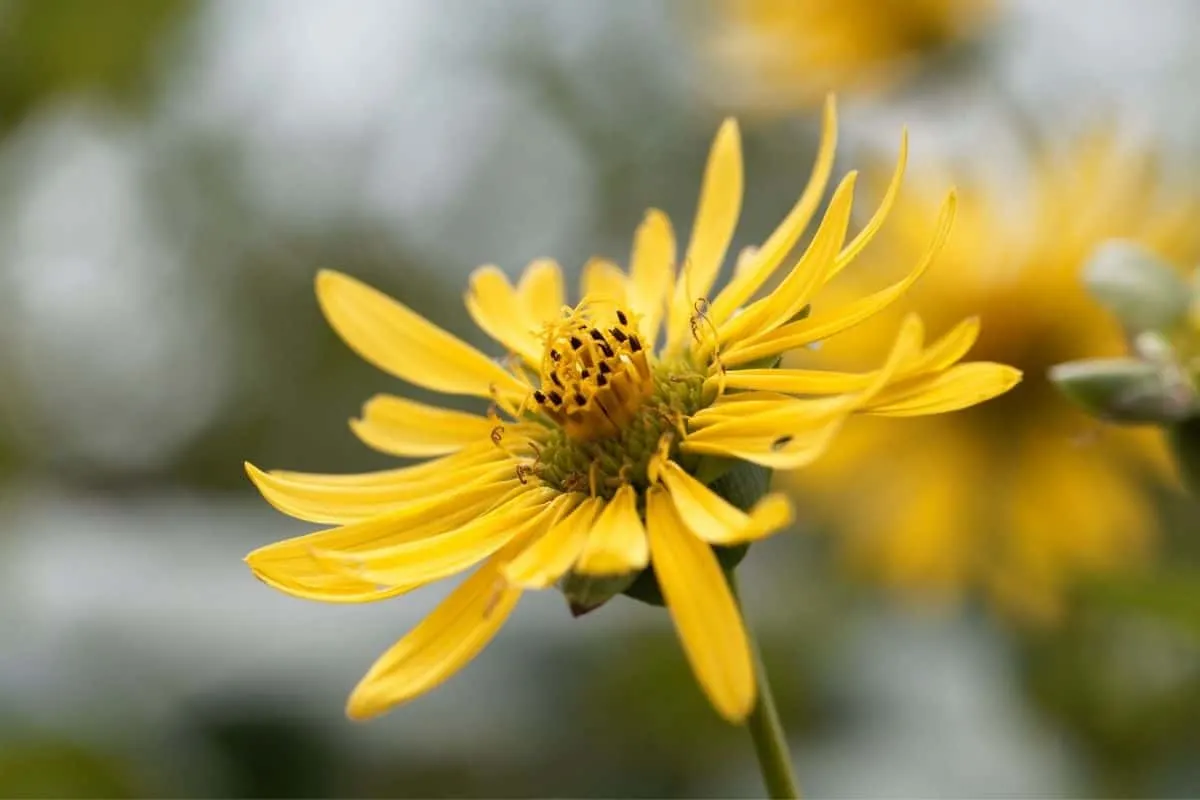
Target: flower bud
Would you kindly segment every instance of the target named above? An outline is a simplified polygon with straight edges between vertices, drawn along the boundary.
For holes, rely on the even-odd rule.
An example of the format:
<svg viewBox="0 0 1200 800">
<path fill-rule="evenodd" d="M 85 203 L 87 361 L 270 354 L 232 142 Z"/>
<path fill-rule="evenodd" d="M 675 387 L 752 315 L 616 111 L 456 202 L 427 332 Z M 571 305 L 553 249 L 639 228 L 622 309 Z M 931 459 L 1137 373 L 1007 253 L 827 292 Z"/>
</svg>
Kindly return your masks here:
<svg viewBox="0 0 1200 800">
<path fill-rule="evenodd" d="M 1123 326 L 1132 331 L 1172 329 L 1187 317 L 1191 294 L 1187 283 L 1172 266 L 1137 244 L 1121 240 L 1113 240 L 1103 244 L 1096 250 L 1083 272 L 1084 284 L 1091 295 L 1116 316 Z"/>
<path fill-rule="evenodd" d="M 1128 358 L 1082 360 L 1056 365 L 1049 370 L 1049 378 L 1069 398 L 1094 416 L 1110 421 L 1131 424 L 1167 424 L 1176 422 L 1194 413 L 1197 402 L 1193 390 L 1171 366 Z"/>
</svg>

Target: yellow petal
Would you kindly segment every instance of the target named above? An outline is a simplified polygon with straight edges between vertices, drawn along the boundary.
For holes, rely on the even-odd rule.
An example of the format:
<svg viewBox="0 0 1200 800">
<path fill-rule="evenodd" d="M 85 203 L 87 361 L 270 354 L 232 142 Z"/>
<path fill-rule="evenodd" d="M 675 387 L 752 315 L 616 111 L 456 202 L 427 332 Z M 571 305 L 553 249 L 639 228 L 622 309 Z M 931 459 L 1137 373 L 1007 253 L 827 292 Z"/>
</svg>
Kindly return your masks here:
<svg viewBox="0 0 1200 800">
<path fill-rule="evenodd" d="M 637 508 L 637 492 L 630 485 L 622 485 L 596 518 L 582 551 L 574 568 L 576 572 L 589 575 L 618 575 L 640 570 L 648 564 L 649 553 L 645 530 Z"/>
<path fill-rule="evenodd" d="M 903 375 L 906 368 L 914 372 L 919 364 L 919 350 L 923 335 L 923 327 L 916 315 L 908 315 L 905 320 L 884 366 L 875 371 L 863 373 L 848 373 L 819 370 L 763 369 L 735 370 L 707 379 L 712 383 L 720 383 L 726 388 L 759 390 L 804 395 L 823 395 L 843 393 L 863 392 L 862 400 L 881 390 L 896 375 Z"/>
<path fill-rule="evenodd" d="M 341 550 L 316 550 L 314 557 L 328 561 L 330 566 L 344 574 L 380 585 L 416 587 L 462 572 L 544 522 L 551 509 L 552 490 L 546 489 L 529 492 L 489 512 L 473 517 L 456 528 L 437 535 L 371 549 L 359 549 L 353 552 Z"/>
<path fill-rule="evenodd" d="M 901 377 L 943 371 L 959 361 L 977 341 L 981 326 L 979 317 L 971 317 L 962 321 L 942 337 L 927 348 L 910 364 L 904 366 L 897 374 Z"/>
<path fill-rule="evenodd" d="M 826 425 L 835 417 L 849 413 L 862 406 L 860 393 L 827 397 L 797 398 L 783 396 L 783 400 L 746 401 L 720 404 L 706 409 L 689 420 L 689 432 L 687 440 L 697 442 L 752 436 L 767 436 L 778 437 L 785 433 L 792 434 Z"/>
<path fill-rule="evenodd" d="M 390 520 L 375 520 L 370 523 L 329 529 L 271 544 L 250 553 L 245 560 L 257 577 L 272 588 L 303 599 L 337 603 L 364 603 L 387 598 L 411 590 L 410 586 L 383 586 L 346 573 L 325 559 L 316 557 L 316 553 L 331 550 L 350 552 L 374 548 L 387 544 L 411 541 L 445 532 L 465 523 L 486 509 L 467 503 L 448 508 L 422 519 Z"/>
<path fill-rule="evenodd" d="M 729 319 L 738 308 L 746 304 L 780 266 L 810 223 L 824 193 L 832 171 L 837 141 L 837 124 L 836 105 L 832 96 L 827 99 L 824 109 L 820 145 L 809 181 L 795 205 L 763 246 L 753 253 L 752 259 L 738 269 L 738 273 L 712 303 L 709 312 L 710 319 L 719 326 Z"/>
<path fill-rule="evenodd" d="M 724 377 L 725 388 L 755 390 L 808 395 L 833 394 L 857 391 L 869 385 L 876 372 L 848 373 L 822 370 L 784 369 L 730 370 Z"/>
<path fill-rule="evenodd" d="M 506 585 L 499 577 L 499 568 L 507 554 L 502 551 L 494 556 L 459 586 L 424 620 L 378 659 L 354 690 L 348 702 L 347 713 L 353 719 L 363 719 L 380 714 L 435 687 L 454 674 L 485 648 L 510 615 L 522 592 Z"/>
<path fill-rule="evenodd" d="M 908 152 L 908 133 L 906 128 L 902 133 L 899 155 L 893 174 L 879 207 L 865 226 L 842 251 L 835 261 L 829 277 L 835 276 L 856 257 L 880 229 L 894 205 L 904 175 Z"/>
<path fill-rule="evenodd" d="M 632 310 L 641 317 L 640 330 L 647 349 L 654 350 L 659 328 L 673 284 L 676 249 L 673 230 L 669 218 L 660 211 L 653 209 L 647 213 L 636 233 L 630 262 L 629 301 Z"/>
<path fill-rule="evenodd" d="M 749 643 L 738 608 L 715 556 L 708 545 L 693 536 L 685 528 L 663 489 L 654 486 L 647 494 L 647 526 L 652 558 L 658 582 L 689 662 L 702 688 L 718 712 L 730 722 L 739 723 L 748 715 L 754 703 L 756 688 Z"/>
<path fill-rule="evenodd" d="M 672 461 L 663 459 L 658 463 L 658 476 L 668 491 L 676 511 L 686 527 L 695 535 L 710 544 L 729 545 L 757 540 L 790 524 L 792 520 L 790 503 L 781 495 L 773 494 L 762 498 L 748 514 L 737 508 L 705 486 Z"/>
<path fill-rule="evenodd" d="M 740 134 L 736 121 L 728 117 L 719 129 L 712 147 L 704 176 L 690 239 L 669 311 L 667 350 L 674 353 L 684 343 L 696 300 L 707 297 L 725 257 L 740 214 L 743 192 L 743 170 Z"/>
<path fill-rule="evenodd" d="M 246 465 L 247 474 L 265 499 L 283 513 L 305 521 L 339 524 L 353 523 L 383 514 L 396 513 L 417 513 L 453 501 L 455 494 L 460 492 L 465 501 L 474 498 L 497 498 L 518 484 L 514 465 L 506 462 L 485 462 L 451 472 L 435 473 L 421 480 L 401 480 L 385 483 L 374 481 L 359 483 L 324 483 L 292 478 L 284 474 L 262 472 L 251 464 Z"/>
<path fill-rule="evenodd" d="M 544 535 L 534 541 L 503 568 L 503 576 L 512 584 L 525 588 L 538 589 L 550 586 L 569 570 L 578 557 L 589 535 L 592 523 L 603 502 L 594 497 L 579 502 L 580 496 L 562 495 L 558 508 L 566 514 L 550 526 Z"/>
<path fill-rule="evenodd" d="M 347 344 L 365 360 L 403 380 L 439 392 L 490 397 L 493 390 L 510 397 L 523 397 L 529 389 L 510 373 L 475 349 L 429 322 L 399 302 L 357 280 L 336 272 L 324 270 L 318 273 L 316 284 L 319 303 L 329 323 Z"/>
<path fill-rule="evenodd" d="M 539 365 L 542 357 L 542 347 L 539 339 L 540 323 L 527 313 L 525 304 L 502 270 L 493 265 L 485 265 L 473 271 L 464 300 L 468 312 L 478 327 L 510 351 L 519 355 L 529 364 Z"/>
<path fill-rule="evenodd" d="M 628 292 L 626 278 L 621 269 L 611 261 L 601 258 L 591 258 L 584 266 L 581 279 L 583 295 L 586 299 L 606 305 L 626 306 L 628 302 Z"/>
<path fill-rule="evenodd" d="M 389 454 L 404 457 L 433 456 L 455 452 L 470 444 L 486 441 L 497 424 L 494 420 L 473 414 L 431 406 L 395 396 L 381 394 L 373 397 L 364 404 L 361 419 L 350 420 L 351 429 L 368 446 Z"/>
<path fill-rule="evenodd" d="M 974 362 L 955 366 L 933 377 L 914 382 L 910 385 L 896 387 L 896 392 L 882 395 L 867 409 L 871 414 L 887 416 L 916 416 L 950 412 L 973 406 L 1007 392 L 1021 380 L 1021 372 L 1011 366 L 987 362 Z"/>
<path fill-rule="evenodd" d="M 523 308 L 529 319 L 539 325 L 537 331 L 541 330 L 540 325 L 558 319 L 561 315 L 565 300 L 564 282 L 560 266 L 553 259 L 539 259 L 530 263 L 521 277 L 517 289 Z"/>
<path fill-rule="evenodd" d="M 469 445 L 456 453 L 410 466 L 368 473 L 336 474 L 324 474 L 274 470 L 270 474 L 279 478 L 310 485 L 350 485 L 363 486 L 377 484 L 400 485 L 404 482 L 422 480 L 467 466 L 488 462 L 497 462 L 512 459 L 510 454 L 489 441 Z M 527 452 L 523 447 L 520 452 Z"/>
<path fill-rule="evenodd" d="M 844 423 L 846 416 L 839 416 L 816 427 L 793 433 L 776 432 L 765 435 L 741 435 L 725 434 L 717 431 L 724 426 L 715 426 L 700 431 L 706 438 L 699 438 L 698 434 L 689 435 L 680 446 L 684 452 L 732 457 L 774 469 L 798 469 L 809 465 L 824 453 Z"/>
<path fill-rule="evenodd" d="M 731 318 L 718 328 L 720 344 L 732 346 L 742 339 L 763 334 L 788 321 L 799 313 L 825 281 L 845 237 L 850 217 L 856 173 L 851 172 L 843 180 L 836 190 L 824 217 L 807 249 L 778 287 Z"/>
<path fill-rule="evenodd" d="M 913 270 L 904 279 L 872 295 L 847 304 L 841 308 L 824 314 L 818 307 L 810 318 L 798 322 L 788 323 L 766 334 L 745 339 L 722 353 L 722 361 L 727 367 L 758 360 L 821 341 L 850 328 L 875 315 L 897 300 L 924 274 L 943 247 L 954 220 L 956 203 L 955 195 L 951 192 L 943 206 L 931 244 Z"/>
</svg>

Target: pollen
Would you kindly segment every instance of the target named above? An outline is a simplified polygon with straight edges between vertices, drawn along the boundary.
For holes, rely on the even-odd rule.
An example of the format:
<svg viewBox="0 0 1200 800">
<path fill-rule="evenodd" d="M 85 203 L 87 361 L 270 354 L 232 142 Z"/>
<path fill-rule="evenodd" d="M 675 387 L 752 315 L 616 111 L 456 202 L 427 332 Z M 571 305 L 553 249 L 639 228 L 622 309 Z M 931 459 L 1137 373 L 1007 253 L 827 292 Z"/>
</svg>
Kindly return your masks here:
<svg viewBox="0 0 1200 800">
<path fill-rule="evenodd" d="M 645 347 L 638 334 L 633 316 L 624 309 L 606 310 L 594 315 L 582 304 L 558 323 L 549 327 L 541 369 L 541 386 L 532 396 L 541 411 L 557 423 L 569 437 L 578 441 L 589 441 L 620 436 L 654 392 L 654 378 Z"/>
</svg>

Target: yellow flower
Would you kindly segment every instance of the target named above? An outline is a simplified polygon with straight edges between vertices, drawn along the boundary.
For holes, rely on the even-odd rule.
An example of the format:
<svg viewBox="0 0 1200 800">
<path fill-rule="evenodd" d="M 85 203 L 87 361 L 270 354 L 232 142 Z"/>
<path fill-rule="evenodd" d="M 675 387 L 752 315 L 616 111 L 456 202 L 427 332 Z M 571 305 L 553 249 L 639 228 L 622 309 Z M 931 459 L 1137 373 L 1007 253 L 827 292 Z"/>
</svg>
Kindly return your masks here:
<svg viewBox="0 0 1200 800">
<path fill-rule="evenodd" d="M 246 559 L 258 578 L 286 593 L 325 602 L 378 601 L 479 566 L 433 613 L 378 660 L 349 698 L 352 717 L 372 716 L 438 685 L 476 655 L 502 626 L 524 590 L 545 588 L 572 576 L 632 577 L 651 566 L 699 684 L 724 718 L 740 722 L 753 706 L 756 690 L 749 646 L 740 613 L 712 548 L 752 542 L 790 524 L 792 511 L 784 497 L 773 493 L 741 511 L 706 485 L 721 468 L 740 461 L 770 469 L 802 468 L 821 454 L 848 417 L 857 413 L 904 416 L 955 410 L 1005 392 L 1020 378 L 1012 367 L 984 363 L 956 364 L 976 337 L 977 326 L 968 322 L 926 348 L 918 319 L 907 317 L 881 366 L 863 374 L 767 368 L 785 350 L 827 337 L 886 307 L 925 270 L 950 229 L 955 200 L 945 199 L 934 236 L 907 277 L 880 292 L 804 316 L 814 292 L 855 258 L 886 217 L 903 171 L 903 152 L 886 200 L 860 233 L 846 241 L 855 176 L 850 173 L 836 189 L 814 237 L 798 257 L 789 258 L 820 202 L 832 168 L 836 122 L 830 101 L 815 171 L 798 202 L 762 247 L 743 252 L 726 287 L 708 301 L 734 232 L 743 196 L 739 128 L 729 119 L 715 136 L 692 233 L 678 275 L 673 230 L 665 214 L 652 209 L 636 232 L 628 275 L 606 260 L 593 260 L 584 270 L 582 303 L 565 307 L 561 270 L 551 261 L 534 261 L 514 287 L 497 267 L 484 266 L 473 274 L 465 303 L 473 320 L 511 354 L 505 363 L 494 361 L 394 300 L 345 275 L 323 271 L 316 280 L 319 303 L 331 326 L 359 356 L 404 381 L 442 393 L 486 398 L 493 406 L 487 416 L 443 409 L 392 396 L 375 396 L 350 426 L 367 445 L 396 456 L 432 458 L 418 465 L 356 476 L 247 471 L 266 499 L 288 515 L 334 527 L 256 550 Z M 777 288 L 754 299 L 777 276 Z"/>
<path fill-rule="evenodd" d="M 711 47 L 713 61 L 724 81 L 749 107 L 780 111 L 815 105 L 828 90 L 882 91 L 910 76 L 929 54 L 972 35 L 992 16 L 993 0 L 716 0 Z"/>
<path fill-rule="evenodd" d="M 869 420 L 850 426 L 831 455 L 797 481 L 839 527 L 848 564 L 883 582 L 941 602 L 975 588 L 999 603 L 1001 609 L 1027 622 L 1052 622 L 1061 610 L 1063 589 L 1084 575 L 1129 568 L 1143 562 L 1153 542 L 1155 513 L 1140 477 L 1166 474 L 1165 456 L 1157 434 L 1149 429 L 1100 428 L 1054 391 L 1046 377 L 1049 366 L 1078 358 L 1122 355 L 1128 348 L 1115 319 L 1084 292 L 1079 273 L 1096 246 L 1110 237 L 1130 238 L 1183 265 L 1200 251 L 1196 200 L 1166 193 L 1149 159 L 1121 151 L 1110 136 L 1077 142 L 1069 153 L 1044 151 L 1032 162 L 1026 187 L 980 183 L 964 189 L 961 213 L 935 270 L 892 311 L 921 313 L 937 331 L 966 314 L 979 314 L 985 329 L 972 355 L 1015 365 L 1032 377 L 1002 400 L 966 413 L 885 428 Z M 919 216 L 934 202 L 931 181 L 902 201 L 888 232 L 872 247 L 883 270 L 916 252 L 927 225 Z M 885 315 L 805 359 L 842 366 L 886 345 Z M 875 455 L 882 446 L 906 456 L 883 461 Z M 830 291 L 856 292 L 852 279 Z"/>
</svg>

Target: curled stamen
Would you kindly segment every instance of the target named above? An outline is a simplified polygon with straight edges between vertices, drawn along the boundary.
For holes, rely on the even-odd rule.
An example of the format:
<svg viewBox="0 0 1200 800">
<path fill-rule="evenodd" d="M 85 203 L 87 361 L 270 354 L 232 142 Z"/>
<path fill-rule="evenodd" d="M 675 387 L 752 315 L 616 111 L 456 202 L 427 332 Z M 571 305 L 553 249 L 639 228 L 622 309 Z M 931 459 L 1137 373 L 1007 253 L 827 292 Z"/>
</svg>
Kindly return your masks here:
<svg viewBox="0 0 1200 800">
<path fill-rule="evenodd" d="M 490 438 L 494 445 L 501 446 L 503 436 L 505 429 L 503 425 L 495 425 L 490 432 Z"/>
</svg>

